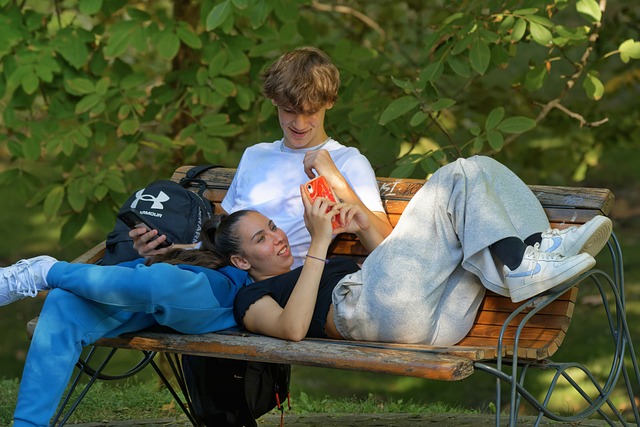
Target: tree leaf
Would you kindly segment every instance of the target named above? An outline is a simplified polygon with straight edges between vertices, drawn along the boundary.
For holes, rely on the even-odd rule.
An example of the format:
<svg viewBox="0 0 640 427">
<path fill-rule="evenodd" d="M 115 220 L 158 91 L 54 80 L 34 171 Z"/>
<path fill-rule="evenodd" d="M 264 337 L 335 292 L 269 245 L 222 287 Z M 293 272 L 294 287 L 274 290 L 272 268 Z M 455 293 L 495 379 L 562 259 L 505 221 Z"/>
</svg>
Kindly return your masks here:
<svg viewBox="0 0 640 427">
<path fill-rule="evenodd" d="M 81 114 L 86 112 L 90 110 L 98 104 L 102 99 L 99 95 L 93 93 L 86 96 L 79 101 L 76 105 L 75 110 L 76 114 Z"/>
<path fill-rule="evenodd" d="M 420 79 L 423 81 L 434 81 L 438 80 L 441 76 L 443 72 L 444 66 L 441 60 L 430 64 L 424 68 L 420 74 Z"/>
<path fill-rule="evenodd" d="M 228 56 L 226 65 L 221 69 L 221 74 L 228 76 L 235 76 L 243 74 L 248 72 L 250 68 L 250 63 L 249 59 L 243 52 L 239 51 L 234 51 L 230 51 Z"/>
<path fill-rule="evenodd" d="M 405 96 L 392 101 L 386 108 L 381 115 L 378 123 L 384 126 L 384 125 L 408 112 L 417 106 L 419 102 L 415 97 L 409 96 Z"/>
<path fill-rule="evenodd" d="M 408 177 L 412 174 L 415 169 L 416 165 L 416 163 L 412 162 L 411 163 L 403 164 L 398 166 L 390 172 L 390 177 L 397 178 L 404 178 Z"/>
<path fill-rule="evenodd" d="M 541 45 L 545 46 L 549 45 L 553 37 L 550 31 L 542 25 L 535 22 L 529 22 L 530 31 L 531 35 L 535 42 Z"/>
<path fill-rule="evenodd" d="M 235 96 L 236 92 L 235 85 L 231 80 L 224 78 L 213 78 L 212 83 L 214 90 L 226 98 L 226 97 Z"/>
<path fill-rule="evenodd" d="M 32 71 L 24 74 L 22 78 L 21 85 L 23 89 L 26 93 L 30 95 L 34 93 L 38 89 L 39 85 L 39 80 L 36 74 Z"/>
<path fill-rule="evenodd" d="M 526 20 L 521 18 L 517 19 L 513 27 L 510 41 L 513 43 L 520 41 L 524 35 L 526 31 Z"/>
<path fill-rule="evenodd" d="M 449 108 L 456 104 L 456 101 L 452 99 L 446 98 L 441 98 L 434 102 L 431 106 L 431 110 L 434 111 L 438 111 Z"/>
<path fill-rule="evenodd" d="M 118 57 L 125 53 L 131 42 L 132 42 L 134 33 L 138 31 L 140 23 L 137 21 L 130 20 L 128 21 L 121 21 L 115 24 L 111 28 L 111 34 L 107 42 L 107 44 L 103 52 L 106 57 Z"/>
<path fill-rule="evenodd" d="M 99 12 L 102 8 L 103 0 L 80 0 L 79 5 L 79 9 L 81 13 L 88 15 L 93 15 Z"/>
<path fill-rule="evenodd" d="M 240 108 L 246 111 L 251 107 L 251 103 L 253 100 L 253 91 L 249 88 L 244 86 L 236 85 L 237 93 L 235 98 L 236 102 Z"/>
<path fill-rule="evenodd" d="M 67 188 L 67 200 L 72 209 L 77 213 L 81 212 L 85 208 L 87 199 L 86 196 L 77 183 L 77 181 L 73 181 Z"/>
<path fill-rule="evenodd" d="M 490 49 L 487 43 L 482 40 L 478 38 L 472 43 L 469 56 L 472 68 L 477 72 L 482 75 L 486 72 L 490 62 L 491 58 L 491 54 Z"/>
<path fill-rule="evenodd" d="M 158 52 L 161 57 L 167 60 L 173 59 L 177 54 L 179 50 L 180 46 L 180 38 L 173 33 L 174 32 L 166 31 L 158 38 L 158 42 L 156 46 Z"/>
<path fill-rule="evenodd" d="M 409 122 L 410 126 L 415 127 L 423 123 L 428 116 L 423 112 L 421 111 L 417 111 L 412 117 Z"/>
<path fill-rule="evenodd" d="M 41 154 L 41 147 L 38 140 L 34 138 L 29 138 L 24 141 L 22 145 L 23 145 L 23 153 L 26 160 L 34 162 L 40 158 Z"/>
<path fill-rule="evenodd" d="M 435 172 L 439 169 L 439 165 L 431 155 L 425 157 L 420 163 L 421 168 L 428 174 L 431 174 Z"/>
<path fill-rule="evenodd" d="M 118 127 L 117 131 L 119 136 L 126 135 L 132 135 L 136 133 L 139 129 L 139 121 L 134 117 L 122 121 Z"/>
<path fill-rule="evenodd" d="M 110 84 L 110 79 L 107 77 L 103 77 L 96 83 L 95 88 L 96 94 L 103 96 L 106 94 L 109 88 Z"/>
<path fill-rule="evenodd" d="M 44 201 L 43 208 L 44 213 L 47 218 L 52 218 L 56 217 L 62 204 L 64 199 L 64 195 L 65 191 L 63 185 L 54 185 L 49 191 Z"/>
<path fill-rule="evenodd" d="M 193 49 L 201 49 L 203 45 L 201 40 L 196 33 L 195 33 L 186 25 L 179 25 L 176 29 L 176 34 L 184 44 L 188 46 Z"/>
<path fill-rule="evenodd" d="M 520 15 L 532 15 L 538 12 L 539 9 L 535 8 L 527 8 L 523 9 L 519 9 L 514 11 L 513 14 L 517 16 Z"/>
<path fill-rule="evenodd" d="M 600 22 L 602 17 L 602 11 L 597 1 L 595 0 L 578 0 L 576 3 L 576 10 L 586 19 L 591 23 Z"/>
<path fill-rule="evenodd" d="M 498 125 L 497 129 L 502 132 L 507 133 L 522 133 L 535 128 L 536 124 L 535 120 L 522 116 L 517 116 L 508 118 L 503 121 Z"/>
<path fill-rule="evenodd" d="M 601 99 L 604 93 L 604 86 L 598 77 L 597 77 L 592 73 L 588 73 L 585 78 L 583 83 L 583 87 L 588 97 L 596 101 Z"/>
<path fill-rule="evenodd" d="M 62 227 L 60 237 L 60 242 L 62 245 L 66 245 L 72 242 L 77 235 L 85 224 L 88 217 L 88 213 L 86 210 L 75 215 L 71 215 L 65 222 Z"/>
<path fill-rule="evenodd" d="M 530 69 L 527 73 L 525 77 L 525 82 L 524 84 L 526 89 L 532 92 L 538 90 L 543 86 L 545 80 L 548 75 L 547 68 L 543 65 L 539 65 Z"/>
<path fill-rule="evenodd" d="M 462 77 L 467 78 L 471 75 L 471 71 L 467 60 L 463 60 L 457 56 L 449 55 L 447 58 L 447 62 L 451 69 L 458 75 Z"/>
<path fill-rule="evenodd" d="M 621 59 L 624 63 L 628 63 L 630 59 L 640 59 L 640 43 L 632 39 L 629 39 L 620 44 L 619 48 Z"/>
<path fill-rule="evenodd" d="M 490 146 L 493 150 L 498 151 L 502 149 L 504 145 L 504 138 L 501 132 L 497 130 L 493 129 L 488 131 L 486 136 L 488 142 Z"/>
<path fill-rule="evenodd" d="M 485 121 L 485 129 L 490 130 L 495 129 L 504 117 L 505 113 L 505 109 L 502 107 L 496 107 L 490 112 Z"/>
<path fill-rule="evenodd" d="M 217 28 L 222 25 L 227 18 L 231 15 L 231 5 L 229 0 L 225 0 L 222 2 L 217 4 L 206 17 L 206 30 L 211 31 Z"/>
<path fill-rule="evenodd" d="M 75 95 L 81 95 L 93 93 L 95 92 L 95 88 L 93 83 L 89 79 L 85 78 L 75 78 L 71 79 L 65 79 L 65 83 L 68 91 Z"/>
</svg>

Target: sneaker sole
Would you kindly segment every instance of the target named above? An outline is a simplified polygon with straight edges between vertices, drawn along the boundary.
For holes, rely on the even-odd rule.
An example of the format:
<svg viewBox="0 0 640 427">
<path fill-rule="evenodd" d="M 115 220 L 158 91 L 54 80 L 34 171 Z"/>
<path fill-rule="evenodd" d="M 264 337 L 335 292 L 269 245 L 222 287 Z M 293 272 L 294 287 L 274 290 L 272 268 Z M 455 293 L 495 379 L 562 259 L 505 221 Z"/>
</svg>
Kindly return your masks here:
<svg viewBox="0 0 640 427">
<path fill-rule="evenodd" d="M 596 226 L 597 228 L 593 231 L 588 239 L 584 243 L 582 247 L 577 253 L 586 253 L 594 257 L 600 252 L 607 243 L 612 233 L 612 223 L 609 218 L 602 216 L 597 218 L 602 218 Z"/>
<path fill-rule="evenodd" d="M 589 256 L 580 264 L 576 265 L 576 269 L 567 271 L 559 275 L 542 282 L 520 286 L 519 288 L 512 290 L 510 288 L 510 294 L 511 300 L 515 303 L 517 303 L 528 299 L 559 286 L 576 277 L 592 268 L 596 263 L 593 257 Z"/>
</svg>

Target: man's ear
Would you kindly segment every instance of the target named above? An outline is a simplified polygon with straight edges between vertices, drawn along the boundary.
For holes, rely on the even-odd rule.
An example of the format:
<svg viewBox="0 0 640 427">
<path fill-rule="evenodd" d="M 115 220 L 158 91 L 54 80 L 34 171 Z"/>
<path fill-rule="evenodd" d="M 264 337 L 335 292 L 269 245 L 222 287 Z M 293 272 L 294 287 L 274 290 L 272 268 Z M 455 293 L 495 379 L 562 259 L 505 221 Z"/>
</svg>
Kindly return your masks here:
<svg viewBox="0 0 640 427">
<path fill-rule="evenodd" d="M 231 264 L 235 267 L 239 269 L 247 271 L 251 268 L 251 264 L 245 259 L 242 257 L 238 255 L 232 255 L 230 258 Z"/>
<path fill-rule="evenodd" d="M 331 102 L 327 104 L 325 108 L 327 109 L 325 110 L 329 110 L 333 108 L 334 104 L 335 103 Z"/>
</svg>

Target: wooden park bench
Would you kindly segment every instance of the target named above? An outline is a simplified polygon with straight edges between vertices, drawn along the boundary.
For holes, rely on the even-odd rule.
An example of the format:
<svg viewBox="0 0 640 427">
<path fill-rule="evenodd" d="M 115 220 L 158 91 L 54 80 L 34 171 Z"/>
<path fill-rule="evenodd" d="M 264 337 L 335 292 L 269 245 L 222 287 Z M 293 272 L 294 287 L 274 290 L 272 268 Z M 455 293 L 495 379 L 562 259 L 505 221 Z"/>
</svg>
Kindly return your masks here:
<svg viewBox="0 0 640 427">
<path fill-rule="evenodd" d="M 71 384 L 75 388 L 82 373 L 90 373 L 91 379 L 72 405 L 65 399 L 54 422 L 63 425 L 96 379 L 119 379 L 136 373 L 149 363 L 167 385 L 178 403 L 195 426 L 200 422 L 193 416 L 181 372 L 179 355 L 184 354 L 352 370 L 415 377 L 434 380 L 459 381 L 483 370 L 496 378 L 496 425 L 500 425 L 501 404 L 509 404 L 509 425 L 516 425 L 520 405 L 524 399 L 538 415 L 537 423 L 545 417 L 553 420 L 569 422 L 585 419 L 596 413 L 613 425 L 614 419 L 626 426 L 625 416 L 611 403 L 610 396 L 621 375 L 629 398 L 636 425 L 640 425 L 640 418 L 634 399 L 634 387 L 639 386 L 640 376 L 626 320 L 621 250 L 614 234 L 608 245 L 613 267 L 611 275 L 595 268 L 557 290 L 516 305 L 508 298 L 487 292 L 472 329 L 462 341 L 454 346 L 442 347 L 343 341 L 327 339 L 306 339 L 300 342 L 291 342 L 235 330 L 197 335 L 186 335 L 165 331 L 150 330 L 97 341 L 96 346 L 113 348 L 99 367 L 91 368 L 86 360 L 91 357 L 95 348 L 77 365 L 81 368 Z M 572 320 L 578 293 L 578 281 L 581 287 L 594 285 L 602 296 L 611 335 L 612 365 L 607 379 L 599 381 L 578 359 L 558 364 L 550 359 L 561 346 Z M 608 215 L 614 203 L 614 197 L 610 190 L 593 188 L 530 186 L 544 207 L 552 225 L 558 228 L 584 223 L 595 215 Z M 409 200 L 424 184 L 425 180 L 378 178 L 381 195 L 391 223 L 395 225 Z M 584 409 L 571 415 L 559 414 L 548 408 L 557 385 L 560 380 L 570 383 L 584 400 Z M 207 171 L 202 177 L 209 184 L 205 195 L 216 204 L 217 210 L 233 178 L 236 169 L 217 168 Z M 117 348 L 143 351 L 142 361 L 122 375 L 112 376 L 102 374 L 102 370 Z M 330 248 L 330 256 L 340 255 L 363 259 L 368 254 L 354 235 L 339 235 Z M 534 396 L 525 386 L 525 377 L 534 368 L 556 371 L 543 399 Z M 181 398 L 156 364 L 153 357 L 157 352 L 166 354 L 182 392 Z M 101 259 L 105 247 L 103 242 L 74 261 L 93 264 Z M 583 389 L 571 375 L 577 370 L 581 381 L 585 379 L 596 392 Z M 186 165 L 176 170 L 171 179 L 179 181 L 190 167 Z M 35 318 L 27 328 L 32 332 L 36 322 Z M 625 364 L 625 357 L 632 362 L 630 370 Z M 503 401 L 503 386 L 508 392 Z"/>
</svg>

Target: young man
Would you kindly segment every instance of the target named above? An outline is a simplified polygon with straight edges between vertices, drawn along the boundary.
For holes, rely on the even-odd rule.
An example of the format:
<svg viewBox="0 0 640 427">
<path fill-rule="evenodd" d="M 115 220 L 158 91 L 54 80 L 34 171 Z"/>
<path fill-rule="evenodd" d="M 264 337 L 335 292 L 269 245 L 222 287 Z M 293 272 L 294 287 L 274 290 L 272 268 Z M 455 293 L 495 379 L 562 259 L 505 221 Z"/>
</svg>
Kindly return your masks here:
<svg viewBox="0 0 640 427">
<path fill-rule="evenodd" d="M 293 268 L 301 265 L 310 242 L 310 237 L 303 220 L 303 205 L 299 191 L 299 186 L 317 175 L 323 175 L 341 201 L 358 205 L 368 214 L 371 223 L 382 235 L 387 236 L 392 229 L 383 208 L 374 172 L 369 162 L 356 148 L 344 146 L 327 135 L 324 125 L 326 112 L 332 108 L 337 99 L 340 83 L 338 70 L 325 53 L 313 47 L 301 47 L 283 55 L 264 72 L 263 93 L 266 98 L 271 100 L 277 109 L 279 122 L 283 132 L 283 138 L 274 142 L 257 144 L 248 148 L 241 159 L 235 177 L 221 206 L 228 214 L 243 209 L 253 209 L 272 219 L 276 225 L 288 234 L 294 259 Z M 157 246 L 164 241 L 164 235 L 151 242 L 157 231 L 141 234 L 143 230 L 133 230 L 130 234 L 139 253 L 144 256 L 162 253 L 167 250 L 156 250 Z"/>
<path fill-rule="evenodd" d="M 372 227 L 385 238 L 392 230 L 381 201 L 375 174 L 368 160 L 355 148 L 342 145 L 327 134 L 324 125 L 326 112 L 331 109 L 337 100 L 340 83 L 338 70 L 325 53 L 313 47 L 301 47 L 281 56 L 264 72 L 263 93 L 277 108 L 279 121 L 284 137 L 277 141 L 259 143 L 246 149 L 242 157 L 233 180 L 221 206 L 226 213 L 247 209 L 255 210 L 274 221 L 275 225 L 286 232 L 289 237 L 289 246 L 294 259 L 292 269 L 302 265 L 311 242 L 311 237 L 304 223 L 304 207 L 300 193 L 300 186 L 317 175 L 325 177 L 340 200 L 360 207 L 366 214 Z M 134 229 L 129 233 L 139 254 L 144 256 L 165 253 L 168 249 L 155 250 L 166 238 L 162 236 L 155 240 L 156 230 L 143 234 L 141 229 Z M 209 358 L 188 356 L 183 359 L 194 378 L 207 376 L 221 368 L 218 362 Z M 207 385 L 186 377 L 193 398 L 198 399 L 202 396 L 215 395 L 214 384 Z M 199 415 L 209 424 L 222 425 L 229 423 L 228 414 L 209 408 Z"/>
</svg>

